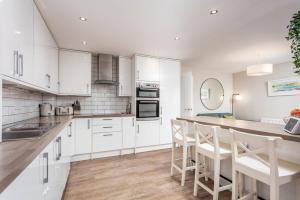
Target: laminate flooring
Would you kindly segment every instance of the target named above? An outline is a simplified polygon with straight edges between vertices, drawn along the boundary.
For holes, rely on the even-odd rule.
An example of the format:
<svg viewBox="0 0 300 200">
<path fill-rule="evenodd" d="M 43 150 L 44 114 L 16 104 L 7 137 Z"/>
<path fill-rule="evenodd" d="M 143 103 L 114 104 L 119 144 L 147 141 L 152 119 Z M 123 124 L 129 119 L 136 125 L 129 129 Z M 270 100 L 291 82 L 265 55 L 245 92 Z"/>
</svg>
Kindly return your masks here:
<svg viewBox="0 0 300 200">
<path fill-rule="evenodd" d="M 64 195 L 64 200 L 170 200 L 208 200 L 212 199 L 212 196 L 204 190 L 199 187 L 198 196 L 194 198 L 193 194 L 194 172 L 188 172 L 184 188 L 180 186 L 180 180 L 181 176 L 179 173 L 172 177 L 170 175 L 170 171 L 171 149 L 166 150 L 162 150 L 136 154 L 137 155 L 128 155 L 97 159 L 72 163 L 69 178 Z M 231 192 L 225 191 L 220 193 L 219 199 L 223 200 L 227 200 L 231 199 Z M 210 181 L 208 185 L 212 186 L 213 185 Z"/>
</svg>

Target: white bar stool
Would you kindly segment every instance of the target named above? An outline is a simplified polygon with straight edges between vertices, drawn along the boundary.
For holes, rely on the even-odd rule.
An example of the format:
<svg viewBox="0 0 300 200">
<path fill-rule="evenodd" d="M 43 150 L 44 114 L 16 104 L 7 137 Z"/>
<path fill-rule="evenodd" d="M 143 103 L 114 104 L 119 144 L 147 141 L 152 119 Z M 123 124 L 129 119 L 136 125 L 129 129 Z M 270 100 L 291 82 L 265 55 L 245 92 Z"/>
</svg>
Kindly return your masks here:
<svg viewBox="0 0 300 200">
<path fill-rule="evenodd" d="M 172 149 L 171 170 L 171 176 L 175 175 L 174 174 L 174 169 L 178 170 L 182 175 L 181 180 L 181 186 L 184 186 L 185 182 L 186 172 L 188 170 L 194 170 L 195 166 L 193 165 L 189 166 L 187 165 L 188 153 L 188 149 L 194 146 L 195 146 L 195 139 L 189 136 L 188 135 L 188 123 L 187 121 L 179 120 L 171 120 L 172 132 Z M 182 165 L 181 167 L 177 165 L 176 164 L 175 154 L 176 144 L 180 145 L 183 149 L 182 160 Z M 190 161 L 193 158 L 189 157 Z M 191 148 L 190 151 L 191 153 Z M 191 163 L 193 162 L 188 162 Z"/>
<path fill-rule="evenodd" d="M 239 200 L 252 198 L 253 199 L 257 199 L 257 189 L 256 180 L 260 181 L 270 186 L 270 200 L 279 200 L 279 186 L 283 184 L 287 183 L 300 177 L 300 165 L 286 161 L 280 160 L 278 159 L 277 146 L 279 141 L 283 139 L 279 137 L 274 137 L 251 134 L 236 131 L 231 129 L 232 137 L 232 177 L 233 182 L 232 195 L 232 200 Z M 242 174 L 252 178 L 252 192 L 245 195 L 242 194 L 242 189 L 241 181 L 238 185 L 238 175 Z M 254 142 L 255 146 L 250 148 L 247 144 L 250 141 Z M 237 190 L 239 187 L 239 193 Z"/>
<path fill-rule="evenodd" d="M 199 185 L 213 196 L 213 200 L 217 200 L 219 196 L 219 192 L 226 190 L 230 190 L 233 184 L 230 184 L 220 187 L 220 161 L 222 160 L 231 158 L 232 153 L 230 144 L 221 143 L 218 136 L 222 128 L 214 126 L 202 125 L 194 122 L 194 131 L 196 142 L 196 167 L 194 187 L 194 196 L 197 196 L 198 186 Z M 203 173 L 199 174 L 200 173 L 199 166 L 200 162 L 198 157 L 200 155 L 212 159 L 214 162 L 214 186 L 213 191 L 206 185 L 199 181 L 199 178 L 205 177 L 206 182 L 207 181 L 207 177 L 210 173 L 206 169 Z"/>
</svg>

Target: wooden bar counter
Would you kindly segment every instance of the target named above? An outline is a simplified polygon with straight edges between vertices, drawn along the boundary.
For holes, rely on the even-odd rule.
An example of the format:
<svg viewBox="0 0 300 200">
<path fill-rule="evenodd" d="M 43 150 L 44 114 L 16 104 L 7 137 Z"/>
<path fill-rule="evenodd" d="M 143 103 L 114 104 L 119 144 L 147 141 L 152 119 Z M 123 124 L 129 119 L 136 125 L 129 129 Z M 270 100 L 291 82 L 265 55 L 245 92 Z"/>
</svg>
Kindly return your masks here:
<svg viewBox="0 0 300 200">
<path fill-rule="evenodd" d="M 228 129 L 235 129 L 235 130 L 244 132 L 249 133 L 262 135 L 269 136 L 277 136 L 289 141 L 300 142 L 300 135 L 293 135 L 288 133 L 283 130 L 283 125 L 265 123 L 250 121 L 243 120 L 229 119 L 212 117 L 200 116 L 196 116 L 192 117 L 179 117 L 176 119 L 181 120 L 185 120 L 192 123 L 196 122 L 197 123 L 208 125 L 220 126 L 221 128 Z"/>
</svg>

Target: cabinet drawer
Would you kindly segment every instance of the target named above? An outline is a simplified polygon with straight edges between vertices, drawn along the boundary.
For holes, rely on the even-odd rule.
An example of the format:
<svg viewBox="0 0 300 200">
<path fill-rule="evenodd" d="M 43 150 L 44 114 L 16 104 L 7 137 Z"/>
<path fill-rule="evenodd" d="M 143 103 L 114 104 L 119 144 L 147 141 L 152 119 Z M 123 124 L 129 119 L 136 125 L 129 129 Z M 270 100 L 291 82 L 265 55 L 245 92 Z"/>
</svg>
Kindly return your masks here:
<svg viewBox="0 0 300 200">
<path fill-rule="evenodd" d="M 121 127 L 121 118 L 117 117 L 113 117 L 111 118 L 97 118 L 93 119 L 93 125 L 104 125 L 119 124 Z"/>
<path fill-rule="evenodd" d="M 99 133 L 112 132 L 116 132 L 121 131 L 121 124 L 107 124 L 105 125 L 94 125 L 93 128 L 93 133 L 97 133 L 101 132 Z"/>
<path fill-rule="evenodd" d="M 109 133 L 94 133 L 93 136 L 93 152 L 97 152 L 108 151 L 117 150 L 121 149 L 122 145 L 122 136 L 121 132 L 111 132 Z"/>
</svg>

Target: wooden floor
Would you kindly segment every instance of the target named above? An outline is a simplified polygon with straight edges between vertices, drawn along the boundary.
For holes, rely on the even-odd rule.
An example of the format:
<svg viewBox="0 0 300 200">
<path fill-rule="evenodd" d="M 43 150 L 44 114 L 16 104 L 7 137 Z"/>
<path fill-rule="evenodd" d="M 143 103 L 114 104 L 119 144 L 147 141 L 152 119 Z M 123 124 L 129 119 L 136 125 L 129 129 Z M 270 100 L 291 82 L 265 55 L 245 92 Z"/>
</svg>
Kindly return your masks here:
<svg viewBox="0 0 300 200">
<path fill-rule="evenodd" d="M 149 200 L 197 200 L 207 200 L 213 198 L 206 191 L 199 189 L 197 198 L 193 196 L 194 173 L 192 172 L 188 173 L 186 183 L 184 187 L 180 187 L 180 174 L 170 178 L 170 166 L 171 150 L 161 150 L 152 152 L 142 153 L 135 155 L 130 155 L 107 158 L 98 159 L 87 161 L 76 162 L 72 164 L 69 180 L 65 191 L 64 200 Z M 222 192 L 219 199 L 224 200 L 229 200 L 232 194 L 228 192 Z"/>
</svg>

